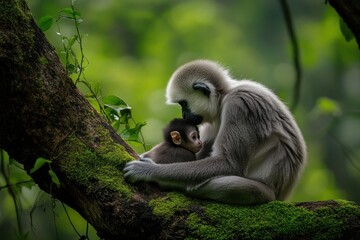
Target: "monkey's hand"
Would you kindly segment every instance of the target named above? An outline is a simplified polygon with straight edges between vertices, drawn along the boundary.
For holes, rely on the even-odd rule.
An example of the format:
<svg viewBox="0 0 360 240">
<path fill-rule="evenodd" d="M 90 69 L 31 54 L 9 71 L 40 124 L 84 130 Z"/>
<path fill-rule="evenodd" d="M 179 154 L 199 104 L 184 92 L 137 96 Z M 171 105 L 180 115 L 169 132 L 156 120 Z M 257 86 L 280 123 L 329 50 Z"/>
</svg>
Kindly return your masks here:
<svg viewBox="0 0 360 240">
<path fill-rule="evenodd" d="M 149 158 L 140 158 L 140 160 L 138 161 L 132 161 L 126 164 L 123 170 L 124 172 L 124 177 L 127 182 L 132 183 L 138 182 L 141 181 L 152 181 L 152 173 L 153 169 L 158 165 Z"/>
</svg>

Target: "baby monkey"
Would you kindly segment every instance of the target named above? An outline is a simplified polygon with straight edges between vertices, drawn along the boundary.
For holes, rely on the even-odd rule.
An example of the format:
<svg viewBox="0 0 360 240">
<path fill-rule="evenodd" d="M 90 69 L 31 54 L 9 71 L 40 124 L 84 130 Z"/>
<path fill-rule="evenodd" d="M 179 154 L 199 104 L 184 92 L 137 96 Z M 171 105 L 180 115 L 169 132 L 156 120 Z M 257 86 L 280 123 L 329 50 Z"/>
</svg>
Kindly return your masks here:
<svg viewBox="0 0 360 240">
<path fill-rule="evenodd" d="M 163 130 L 164 141 L 154 147 L 149 151 L 141 155 L 144 158 L 148 158 L 152 159 L 156 163 L 161 164 L 165 164 L 179 162 L 184 162 L 193 161 L 197 159 L 195 153 L 199 152 L 202 147 L 202 143 L 199 136 L 199 131 L 197 126 L 186 120 L 182 119 L 173 119 Z"/>
</svg>

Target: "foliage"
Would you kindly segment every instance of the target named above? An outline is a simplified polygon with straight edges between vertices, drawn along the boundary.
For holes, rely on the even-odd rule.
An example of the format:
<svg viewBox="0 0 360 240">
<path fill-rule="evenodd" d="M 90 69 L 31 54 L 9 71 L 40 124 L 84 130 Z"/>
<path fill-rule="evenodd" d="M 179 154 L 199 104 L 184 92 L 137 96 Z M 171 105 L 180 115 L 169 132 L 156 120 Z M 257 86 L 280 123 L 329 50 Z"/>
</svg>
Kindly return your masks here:
<svg viewBox="0 0 360 240">
<path fill-rule="evenodd" d="M 324 114 L 332 115 L 335 116 L 339 116 L 341 113 L 341 109 L 337 101 L 330 99 L 326 97 L 322 97 L 317 100 L 316 109 L 320 112 Z"/>
<path fill-rule="evenodd" d="M 342 33 L 346 40 L 347 41 L 352 41 L 350 40 L 354 39 L 354 35 L 352 31 L 349 28 L 342 18 L 340 18 L 339 21 L 340 29 Z"/>
<path fill-rule="evenodd" d="M 39 157 L 36 161 L 33 168 L 30 170 L 30 174 L 32 174 L 43 166 L 47 164 L 49 168 L 48 172 L 50 176 L 53 183 L 58 187 L 60 186 L 60 182 L 57 176 L 53 170 L 51 169 L 51 165 L 52 161 Z"/>
<path fill-rule="evenodd" d="M 103 104 L 106 112 L 106 116 L 109 118 L 112 125 L 121 135 L 125 140 L 130 141 L 135 141 L 140 143 L 144 145 L 144 150 L 146 150 L 146 145 L 144 141 L 144 138 L 141 132 L 142 127 L 147 124 L 144 122 L 137 123 L 133 118 L 131 112 L 131 108 L 125 101 L 120 98 L 116 96 L 109 95 L 102 98 L 101 101 Z M 132 121 L 135 126 L 131 128 L 130 121 Z"/>
<path fill-rule="evenodd" d="M 84 21 L 81 17 L 81 13 L 75 9 L 74 4 L 75 1 L 71 1 L 71 6 L 60 10 L 56 21 L 58 30 L 56 34 L 60 36 L 63 49 L 62 53 L 65 55 L 65 61 L 64 63 L 66 71 L 70 76 L 72 75 L 76 85 L 80 83 L 84 84 L 91 93 L 86 95 L 86 96 L 95 109 L 104 116 L 121 135 L 125 140 L 138 142 L 142 144 L 146 151 L 146 145 L 141 130 L 146 124 L 145 122 L 137 123 L 131 115 L 131 107 L 123 100 L 117 96 L 99 96 L 101 95 L 100 91 L 95 91 L 85 77 L 85 62 L 89 63 L 84 54 L 83 43 L 83 36 L 80 32 L 79 25 Z M 76 32 L 71 36 L 67 36 L 61 32 L 60 21 L 65 19 L 73 22 Z M 46 15 L 37 22 L 42 31 L 50 29 L 53 23 L 53 17 Z M 77 42 L 79 54 L 75 49 Z M 133 122 L 134 126 L 130 125 L 130 120 Z"/>
<path fill-rule="evenodd" d="M 53 22 L 53 17 L 51 16 L 44 16 L 39 19 L 38 24 L 39 28 L 44 32 L 48 30 L 52 26 Z"/>
</svg>

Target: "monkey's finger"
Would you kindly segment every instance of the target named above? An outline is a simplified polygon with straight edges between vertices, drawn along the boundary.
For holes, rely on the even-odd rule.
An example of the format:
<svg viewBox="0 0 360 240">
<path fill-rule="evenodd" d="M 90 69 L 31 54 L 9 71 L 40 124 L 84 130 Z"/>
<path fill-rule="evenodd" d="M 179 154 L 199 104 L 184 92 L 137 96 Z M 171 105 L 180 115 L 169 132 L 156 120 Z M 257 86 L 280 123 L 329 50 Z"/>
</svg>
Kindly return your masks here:
<svg viewBox="0 0 360 240">
<path fill-rule="evenodd" d="M 144 178 L 144 170 L 148 168 L 144 166 L 148 164 L 145 162 L 137 161 L 133 161 L 126 164 L 123 170 L 125 180 L 130 183 L 134 183 L 140 181 L 142 181 Z"/>
<path fill-rule="evenodd" d="M 150 158 L 142 158 L 141 156 L 140 161 L 142 162 L 155 164 L 155 162 Z"/>
</svg>

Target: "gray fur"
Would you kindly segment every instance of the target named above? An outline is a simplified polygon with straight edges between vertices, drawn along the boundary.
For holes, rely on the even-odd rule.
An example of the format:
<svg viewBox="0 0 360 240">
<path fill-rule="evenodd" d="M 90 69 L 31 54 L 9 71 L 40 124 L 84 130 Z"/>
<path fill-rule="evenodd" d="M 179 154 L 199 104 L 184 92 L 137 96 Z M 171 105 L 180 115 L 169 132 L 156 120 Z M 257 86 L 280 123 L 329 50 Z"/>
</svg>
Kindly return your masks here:
<svg viewBox="0 0 360 240">
<path fill-rule="evenodd" d="M 124 169 L 125 176 L 129 182 L 146 181 L 153 181 L 165 186 L 182 190 L 193 196 L 234 204 L 252 204 L 263 203 L 273 200 L 285 200 L 293 188 L 306 162 L 306 147 L 301 133 L 291 114 L 286 107 L 269 89 L 258 83 L 246 80 L 235 81 L 229 76 L 227 71 L 216 63 L 205 60 L 197 60 L 184 65 L 175 72 L 169 82 L 167 89 L 167 98 L 169 103 L 176 103 L 180 101 L 187 101 L 189 111 L 204 118 L 203 123 L 200 127 L 201 138 L 204 144 L 203 150 L 197 155 L 203 159 L 191 162 L 164 164 L 157 164 L 149 159 L 145 159 L 128 163 Z M 193 84 L 201 82 L 207 85 L 211 92 L 208 96 L 192 88 Z"/>
<path fill-rule="evenodd" d="M 195 161 L 196 157 L 195 153 L 194 153 L 190 151 L 185 148 L 178 146 L 176 147 L 172 145 L 165 141 L 153 147 L 150 151 L 149 151 L 141 155 L 142 158 L 148 158 L 153 159 L 154 162 L 160 164 L 165 164 L 178 162 Z"/>
</svg>

